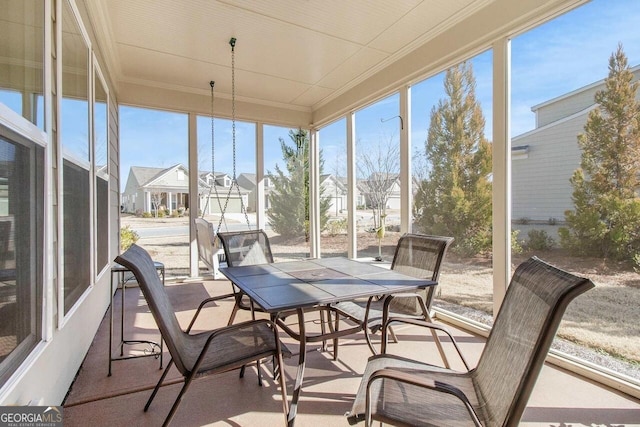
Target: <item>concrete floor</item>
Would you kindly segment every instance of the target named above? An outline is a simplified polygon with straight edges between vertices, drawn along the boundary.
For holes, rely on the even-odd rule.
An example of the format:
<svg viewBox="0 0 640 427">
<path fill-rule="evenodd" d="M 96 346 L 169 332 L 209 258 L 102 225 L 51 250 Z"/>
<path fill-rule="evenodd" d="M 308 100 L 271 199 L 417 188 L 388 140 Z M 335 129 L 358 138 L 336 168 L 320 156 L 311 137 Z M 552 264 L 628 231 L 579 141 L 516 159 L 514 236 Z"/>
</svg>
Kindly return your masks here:
<svg viewBox="0 0 640 427">
<path fill-rule="evenodd" d="M 180 388 L 180 376 L 174 367 L 168 377 L 169 384 L 161 388 L 148 412 L 142 410 L 152 388 L 160 377 L 159 360 L 149 357 L 112 362 L 113 375 L 108 377 L 109 318 L 107 313 L 65 402 L 64 426 L 160 426 Z M 524 426 L 640 426 L 640 401 L 589 381 L 556 367 L 545 365 L 520 424 Z M 185 396 L 171 425 L 180 426 L 224 425 L 229 426 L 261 426 L 284 425 L 279 391 L 267 368 L 263 367 L 263 388 L 257 385 L 256 366 L 251 366 L 243 379 L 239 379 L 237 371 L 195 380 Z M 333 361 L 332 351 L 322 352 L 319 345 L 309 345 L 303 388 L 296 421 L 297 426 L 347 426 L 345 412 L 349 411 L 363 371 L 370 353 L 361 333 L 340 340 L 339 361 Z M 187 326 L 199 301 L 209 296 L 229 292 L 231 288 L 228 281 L 207 281 L 166 285 L 175 306 L 180 324 Z M 138 287 L 126 290 L 124 327 L 126 339 L 159 339 L 159 334 Z M 434 343 L 417 328 L 396 329 L 400 342 L 389 346 L 392 352 L 441 365 Z M 225 325 L 232 307 L 232 300 L 224 300 L 204 310 L 195 328 L 201 331 Z M 475 366 L 484 344 L 484 339 L 455 328 L 451 328 L 471 366 Z M 283 334 L 282 340 L 295 355 L 285 361 L 285 375 L 290 399 L 297 370 L 297 343 Z M 114 304 L 115 342 L 120 340 L 119 326 L 121 307 L 119 290 Z M 453 367 L 462 370 L 462 364 L 449 352 Z M 317 318 L 310 318 L 308 329 L 318 328 Z M 235 322 L 248 319 L 248 313 L 240 313 Z M 140 350 L 128 348 L 130 354 L 140 354 Z M 119 351 L 114 343 L 112 353 L 116 357 Z M 169 358 L 165 348 L 165 365 Z"/>
</svg>

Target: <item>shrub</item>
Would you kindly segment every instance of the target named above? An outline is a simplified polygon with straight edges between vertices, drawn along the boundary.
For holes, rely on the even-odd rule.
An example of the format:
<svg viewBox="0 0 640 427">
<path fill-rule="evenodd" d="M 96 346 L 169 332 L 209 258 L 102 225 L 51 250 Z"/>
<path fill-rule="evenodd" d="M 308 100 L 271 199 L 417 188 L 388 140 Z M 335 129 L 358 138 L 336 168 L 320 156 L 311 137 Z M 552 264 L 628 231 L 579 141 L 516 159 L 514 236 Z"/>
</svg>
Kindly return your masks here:
<svg viewBox="0 0 640 427">
<path fill-rule="evenodd" d="M 132 244 L 136 243 L 139 239 L 139 235 L 127 225 L 127 226 L 120 228 L 120 245 L 122 251 L 126 251 Z"/>
<path fill-rule="evenodd" d="M 177 218 L 181 216 L 179 212 L 177 211 L 179 210 L 174 210 L 171 214 L 170 216 L 173 218 Z"/>
<path fill-rule="evenodd" d="M 158 210 L 157 213 L 157 218 L 163 218 L 167 215 L 166 214 L 165 210 Z"/>
<path fill-rule="evenodd" d="M 511 233 L 511 247 L 512 253 L 517 254 L 521 254 L 523 251 L 523 249 L 520 242 L 518 241 L 518 237 L 520 230 L 512 230 Z"/>
<path fill-rule="evenodd" d="M 151 212 L 143 212 L 141 216 L 143 217 L 141 218 L 152 218 L 153 216 Z"/>
<path fill-rule="evenodd" d="M 555 245 L 555 240 L 548 235 L 544 230 L 539 230 L 533 229 L 528 232 L 528 239 L 526 243 L 527 250 L 542 251 L 546 251 L 552 249 Z"/>
<path fill-rule="evenodd" d="M 333 236 L 346 233 L 347 229 L 347 218 L 340 218 L 342 219 L 337 219 L 327 222 L 327 230 L 330 235 Z"/>
</svg>

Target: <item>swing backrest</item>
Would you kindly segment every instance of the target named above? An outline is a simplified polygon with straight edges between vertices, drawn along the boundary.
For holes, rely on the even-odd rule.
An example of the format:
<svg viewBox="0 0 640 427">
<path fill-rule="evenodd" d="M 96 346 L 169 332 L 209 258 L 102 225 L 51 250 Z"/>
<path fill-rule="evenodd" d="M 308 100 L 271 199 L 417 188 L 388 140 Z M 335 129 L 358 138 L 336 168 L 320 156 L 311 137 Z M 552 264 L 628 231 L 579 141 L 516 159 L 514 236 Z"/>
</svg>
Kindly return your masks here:
<svg viewBox="0 0 640 427">
<path fill-rule="evenodd" d="M 229 267 L 233 267 L 247 265 L 257 265 L 273 263 L 274 261 L 267 235 L 263 230 L 246 230 L 248 231 L 228 232 L 220 232 L 218 236 L 224 248 L 226 260 Z"/>
<path fill-rule="evenodd" d="M 214 257 L 218 257 L 218 240 L 212 224 L 204 219 L 200 218 L 196 218 L 195 221 L 197 242 L 199 258 L 206 266 L 211 271 L 215 271 Z"/>
</svg>

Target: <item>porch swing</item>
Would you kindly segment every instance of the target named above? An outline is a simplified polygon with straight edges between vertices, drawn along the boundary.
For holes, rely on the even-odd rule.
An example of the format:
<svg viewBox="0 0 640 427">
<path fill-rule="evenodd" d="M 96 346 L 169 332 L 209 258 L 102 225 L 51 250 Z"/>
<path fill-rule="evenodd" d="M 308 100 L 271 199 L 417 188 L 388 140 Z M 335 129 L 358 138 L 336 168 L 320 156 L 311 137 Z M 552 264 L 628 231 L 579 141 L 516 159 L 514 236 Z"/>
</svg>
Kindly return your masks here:
<svg viewBox="0 0 640 427">
<path fill-rule="evenodd" d="M 250 222 L 237 179 L 236 170 L 236 137 L 235 114 L 235 46 L 236 38 L 230 39 L 232 58 L 232 131 L 233 169 L 232 180 L 223 205 L 216 183 L 215 168 L 215 148 L 214 91 L 215 81 L 210 81 L 211 105 L 210 115 L 211 127 L 211 172 L 212 178 L 205 204 L 202 209 L 200 217 L 195 219 L 196 235 L 199 258 L 213 274 L 213 278 L 218 280 L 221 276 L 218 270 L 220 262 L 225 261 L 224 250 L 218 236 L 224 222 L 225 230 L 229 231 L 225 215 L 232 192 L 235 186 L 240 202 L 240 208 L 245 217 L 247 228 L 251 230 Z M 212 191 L 218 204 L 220 215 L 218 227 L 214 230 L 213 224 L 204 218 L 209 209 L 209 204 L 212 197 Z"/>
</svg>

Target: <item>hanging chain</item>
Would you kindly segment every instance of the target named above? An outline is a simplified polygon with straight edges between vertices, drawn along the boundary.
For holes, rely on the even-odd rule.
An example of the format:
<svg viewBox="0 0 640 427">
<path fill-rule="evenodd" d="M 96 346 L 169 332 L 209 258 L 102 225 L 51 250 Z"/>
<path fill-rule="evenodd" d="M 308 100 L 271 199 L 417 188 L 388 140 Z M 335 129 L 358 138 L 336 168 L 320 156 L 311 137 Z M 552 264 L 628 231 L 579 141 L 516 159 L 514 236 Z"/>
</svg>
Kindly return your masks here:
<svg viewBox="0 0 640 427">
<path fill-rule="evenodd" d="M 211 123 L 211 173 L 213 181 L 209 188 L 209 192 L 202 213 L 202 218 L 204 218 L 206 212 L 208 211 L 211 198 L 212 190 L 215 192 L 215 197 L 219 206 L 220 210 L 222 214 L 221 219 L 215 232 L 216 237 L 220 229 L 224 218 L 224 214 L 220 200 L 220 196 L 217 189 L 215 171 L 215 137 L 214 102 L 215 98 L 214 93 L 214 88 L 215 82 L 210 80 L 211 94 L 211 109 L 210 113 Z M 225 225 L 226 227 L 226 220 Z M 216 243 L 217 245 L 217 238 Z"/>
<path fill-rule="evenodd" d="M 251 229 L 249 217 L 245 206 L 243 200 L 239 185 L 237 181 L 236 166 L 236 98 L 235 87 L 236 89 L 235 80 L 235 47 L 236 39 L 233 38 L 229 41 L 232 48 L 232 113 L 232 138 L 233 160 L 233 177 L 231 186 L 232 188 L 234 184 L 237 188 L 238 195 L 240 199 L 241 210 L 244 214 L 248 229 Z M 232 192 L 230 187 L 229 195 Z M 226 212 L 226 205 L 225 210 Z"/>
<path fill-rule="evenodd" d="M 235 47 L 236 39 L 232 37 L 229 42 L 231 46 L 231 57 L 232 77 L 231 81 L 232 89 L 232 95 L 231 99 L 232 103 L 232 149 L 233 157 L 232 162 L 233 168 L 232 181 L 224 205 L 221 210 L 221 217 L 218 226 L 218 232 L 222 224 L 224 217 L 234 185 L 237 187 L 237 190 L 240 201 L 241 210 L 244 214 L 248 229 L 251 229 L 250 222 L 246 208 L 244 204 L 241 192 L 240 187 L 237 181 L 236 160 L 236 106 L 235 83 Z"/>
<path fill-rule="evenodd" d="M 210 96 L 211 108 L 210 112 L 211 128 L 211 160 L 212 164 L 211 169 L 213 176 L 214 160 L 214 119 L 213 115 L 214 109 L 214 81 L 210 81 Z M 205 218 L 205 213 L 208 212 L 212 189 L 210 185 L 207 198 L 203 207 L 202 206 L 201 218 Z M 198 169 L 198 177 L 199 175 L 199 167 Z"/>
<path fill-rule="evenodd" d="M 235 100 L 235 45 L 236 39 L 232 38 L 230 42 L 232 49 L 231 51 L 232 55 L 231 61 L 232 73 L 232 82 L 231 80 L 232 88 L 232 138 L 233 160 L 233 180 L 236 181 L 236 123 Z"/>
<path fill-rule="evenodd" d="M 215 160 L 214 137 L 214 86 L 215 82 L 211 80 L 210 84 L 211 88 L 211 172 L 214 179 L 214 185 L 215 183 Z"/>
</svg>

